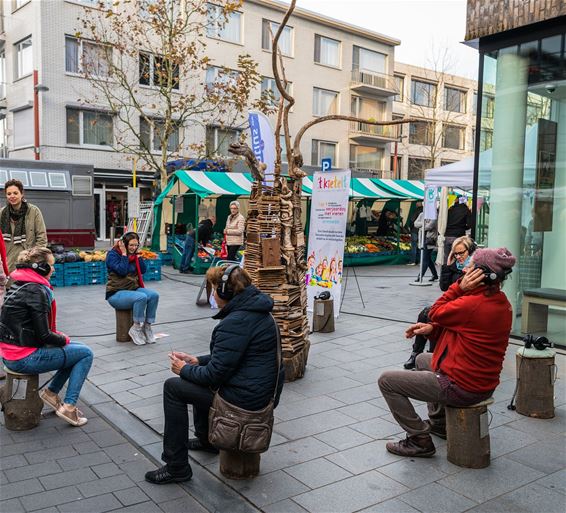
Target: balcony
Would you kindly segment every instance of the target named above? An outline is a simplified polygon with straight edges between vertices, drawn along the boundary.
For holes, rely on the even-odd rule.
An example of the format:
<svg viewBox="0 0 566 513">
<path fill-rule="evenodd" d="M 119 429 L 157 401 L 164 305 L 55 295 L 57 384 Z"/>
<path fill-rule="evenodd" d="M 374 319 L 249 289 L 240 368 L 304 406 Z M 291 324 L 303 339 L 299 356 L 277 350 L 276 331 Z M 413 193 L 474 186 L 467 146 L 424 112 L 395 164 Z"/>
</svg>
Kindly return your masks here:
<svg viewBox="0 0 566 513">
<path fill-rule="evenodd" d="M 400 129 L 400 125 L 389 125 L 385 126 L 373 125 L 361 122 L 350 122 L 350 138 L 358 142 L 382 142 L 384 143 L 399 140 L 401 134 Z"/>
<path fill-rule="evenodd" d="M 357 70 L 353 70 L 351 77 L 351 89 L 355 90 L 356 92 L 361 93 L 386 97 L 398 95 L 399 91 L 397 90 L 394 76 L 385 74 Z"/>
<path fill-rule="evenodd" d="M 361 178 L 368 178 L 389 179 L 393 179 L 393 171 L 389 170 L 377 169 L 364 167 L 360 167 L 354 162 L 350 162 L 350 168 L 352 172 L 354 177 Z"/>
</svg>

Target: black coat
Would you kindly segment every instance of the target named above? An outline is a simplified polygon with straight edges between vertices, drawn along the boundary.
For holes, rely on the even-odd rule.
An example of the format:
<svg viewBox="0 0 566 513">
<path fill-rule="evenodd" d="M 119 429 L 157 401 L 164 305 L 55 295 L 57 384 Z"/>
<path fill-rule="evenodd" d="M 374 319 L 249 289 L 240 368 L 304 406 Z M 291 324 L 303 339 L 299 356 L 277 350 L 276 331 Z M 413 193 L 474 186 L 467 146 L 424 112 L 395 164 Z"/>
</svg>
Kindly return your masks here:
<svg viewBox="0 0 566 513">
<path fill-rule="evenodd" d="M 448 209 L 446 229 L 445 229 L 444 237 L 459 237 L 465 235 L 466 230 L 470 229 L 472 224 L 472 213 L 466 204 L 461 203 L 457 203 Z"/>
<path fill-rule="evenodd" d="M 0 341 L 9 344 L 26 347 L 65 346 L 66 342 L 66 336 L 50 331 L 49 322 L 49 316 L 51 312 L 51 297 L 46 287 L 38 283 L 16 281 L 6 293 L 6 300 L 0 311 Z"/>
<path fill-rule="evenodd" d="M 276 326 L 270 314 L 273 307 L 273 300 L 253 286 L 248 286 L 243 292 L 235 296 L 214 318 L 221 320 L 213 332 L 210 347 L 210 355 L 199 357 L 199 365 L 185 365 L 180 373 L 182 378 L 197 384 L 220 390 L 222 397 L 232 404 L 248 410 L 256 411 L 265 407 L 273 396 L 277 374 Z M 277 404 L 284 380 L 284 370 L 281 365 L 279 384 L 276 400 Z"/>
<path fill-rule="evenodd" d="M 454 262 L 450 265 L 442 265 L 439 282 L 440 289 L 445 292 L 449 287 L 461 277 L 463 276 L 463 272 L 457 268 L 456 263 Z"/>
</svg>

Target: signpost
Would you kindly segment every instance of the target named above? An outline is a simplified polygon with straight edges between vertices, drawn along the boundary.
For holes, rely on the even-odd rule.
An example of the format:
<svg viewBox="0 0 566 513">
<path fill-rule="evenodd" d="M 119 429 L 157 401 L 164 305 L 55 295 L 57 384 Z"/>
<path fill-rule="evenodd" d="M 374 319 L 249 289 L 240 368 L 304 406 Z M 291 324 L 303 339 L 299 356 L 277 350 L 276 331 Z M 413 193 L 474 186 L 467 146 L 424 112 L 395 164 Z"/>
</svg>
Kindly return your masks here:
<svg viewBox="0 0 566 513">
<path fill-rule="evenodd" d="M 330 158 L 323 158 L 321 161 L 322 171 L 324 172 L 328 172 L 332 170 L 332 159 Z"/>
</svg>

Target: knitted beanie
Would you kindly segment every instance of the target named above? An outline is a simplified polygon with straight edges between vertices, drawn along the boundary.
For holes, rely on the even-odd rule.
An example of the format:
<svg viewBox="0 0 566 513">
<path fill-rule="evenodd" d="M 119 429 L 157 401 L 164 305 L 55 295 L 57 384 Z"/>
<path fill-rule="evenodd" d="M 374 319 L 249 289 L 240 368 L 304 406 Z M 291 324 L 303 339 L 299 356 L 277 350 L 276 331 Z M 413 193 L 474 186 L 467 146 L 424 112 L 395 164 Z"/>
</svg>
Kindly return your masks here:
<svg viewBox="0 0 566 513">
<path fill-rule="evenodd" d="M 484 248 L 478 249 L 474 252 L 472 258 L 475 265 L 487 267 L 496 273 L 500 273 L 507 269 L 511 269 L 516 263 L 516 259 L 508 249 L 503 247 L 501 248 Z"/>
</svg>

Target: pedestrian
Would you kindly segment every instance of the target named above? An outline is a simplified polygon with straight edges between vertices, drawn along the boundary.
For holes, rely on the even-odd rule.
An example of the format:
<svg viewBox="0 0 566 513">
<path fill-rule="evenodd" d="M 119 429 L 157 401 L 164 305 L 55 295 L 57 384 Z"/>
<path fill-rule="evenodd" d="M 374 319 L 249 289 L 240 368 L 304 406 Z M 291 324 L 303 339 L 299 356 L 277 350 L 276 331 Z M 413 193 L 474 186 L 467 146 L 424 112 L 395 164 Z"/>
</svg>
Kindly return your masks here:
<svg viewBox="0 0 566 513">
<path fill-rule="evenodd" d="M 464 236 L 458 238 L 453 242 L 452 249 L 448 260 L 451 265 L 443 265 L 441 271 L 439 285 L 442 291 L 447 291 L 451 284 L 457 281 L 463 276 L 464 269 L 469 263 L 470 258 L 476 248 L 476 244 L 470 237 Z M 411 354 L 409 358 L 404 364 L 404 368 L 409 370 L 415 368 L 417 356 L 423 352 L 426 346 L 427 339 L 429 343 L 429 352 L 433 352 L 436 344 L 435 340 L 417 334 L 414 341 Z M 428 314 L 431 307 L 426 307 L 419 313 L 417 322 L 422 323 L 428 323 L 430 320 Z"/>
<path fill-rule="evenodd" d="M 228 253 L 227 259 L 231 261 L 237 261 L 237 254 L 244 241 L 245 219 L 239 211 L 240 207 L 240 203 L 237 201 L 232 201 L 230 204 L 230 215 L 228 216 L 224 233 L 226 237 L 226 241 Z"/>
<path fill-rule="evenodd" d="M 419 214 L 423 212 L 423 205 L 421 201 L 418 201 L 415 205 L 409 216 L 409 225 L 411 241 L 411 262 L 407 265 L 418 265 L 420 262 L 420 253 L 418 250 L 418 236 L 419 230 L 414 224 L 419 215 Z"/>
<path fill-rule="evenodd" d="M 191 264 L 195 250 L 196 243 L 195 236 L 195 230 L 191 227 L 187 233 L 179 271 L 183 273 L 193 272 L 193 268 Z M 198 243 L 205 247 L 209 243 L 213 235 L 213 227 L 215 223 L 215 218 L 210 219 L 205 219 L 199 223 L 197 230 Z"/>
<path fill-rule="evenodd" d="M 253 286 L 249 274 L 237 264 L 233 264 L 208 269 L 207 277 L 220 310 L 213 318 L 221 320 L 212 332 L 209 355 L 198 357 L 180 352 L 170 353 L 171 369 L 178 377 L 169 378 L 164 384 L 163 400 L 165 419 L 162 459 L 167 465 L 146 473 L 145 480 L 157 484 L 163 484 L 191 480 L 192 472 L 188 459 L 188 450 L 218 453 L 217 449 L 208 442 L 209 414 L 215 390 L 224 399 L 236 406 L 247 410 L 258 411 L 266 407 L 275 394 L 275 407 L 277 405 L 284 381 L 284 370 L 277 362 L 277 327 L 272 316 L 273 300 Z M 196 438 L 188 439 L 188 404 L 192 405 Z M 278 388 L 274 390 L 279 375 Z"/>
<path fill-rule="evenodd" d="M 20 252 L 16 268 L 11 274 L 14 283 L 7 292 L 0 314 L 0 354 L 6 367 L 15 372 L 27 374 L 37 374 L 52 371 L 57 371 L 46 388 L 40 392 L 40 397 L 46 405 L 54 409 L 57 415 L 73 426 L 83 426 L 88 420 L 76 406 L 82 386 L 87 376 L 93 361 L 93 352 L 88 346 L 70 340 L 68 336 L 58 331 L 56 325 L 56 303 L 49 279 L 54 269 L 54 258 L 50 250 L 42 246 Z M 67 382 L 64 400 L 61 401 L 58 394 Z"/>
<path fill-rule="evenodd" d="M 434 303 L 429 312 L 430 322 L 413 324 L 406 331 L 406 338 L 422 335 L 438 341 L 434 353 L 420 354 L 416 360 L 416 371 L 386 371 L 381 374 L 378 384 L 394 418 L 407 433 L 406 438 L 398 442 L 387 442 L 386 450 L 397 455 L 411 457 L 429 457 L 435 454 L 435 447 L 430 434 L 446 438 L 444 405 L 462 407 L 478 403 L 491 397 L 498 384 L 509 339 L 512 323 L 512 307 L 500 287 L 517 260 L 506 248 L 476 250 L 461 279 L 455 283 Z M 417 414 L 410 400 L 427 401 L 429 420 L 423 421 Z"/>
<path fill-rule="evenodd" d="M 46 229 L 42 214 L 38 207 L 27 202 L 24 197 L 24 187 L 21 181 L 12 179 L 4 183 L 4 190 L 8 204 L 0 210 L 0 230 L 3 235 L 6 246 L 8 269 L 13 272 L 18 260 L 18 256 L 23 250 L 35 247 L 47 247 Z"/>
<path fill-rule="evenodd" d="M 143 275 L 147 269 L 144 259 L 138 256 L 139 244 L 139 235 L 134 232 L 126 232 L 118 242 L 107 254 L 106 261 L 108 272 L 108 279 L 106 289 L 106 299 L 111 306 L 118 310 L 133 310 L 133 324 L 128 333 L 135 345 L 154 344 L 156 339 L 151 326 L 155 321 L 159 299 L 159 295 L 156 291 L 146 288 L 143 281 Z"/>
<path fill-rule="evenodd" d="M 424 220 L 424 212 L 421 212 L 415 221 L 414 226 L 419 229 L 419 249 L 423 249 L 423 260 L 421 264 L 419 275 L 415 281 L 421 281 L 426 273 L 427 268 L 430 269 L 432 276 L 428 281 L 433 282 L 438 280 L 438 274 L 432 258 L 432 251 L 436 248 L 438 232 L 437 231 L 437 223 L 436 219 L 432 220 Z M 421 232 L 424 228 L 424 239 Z"/>
<path fill-rule="evenodd" d="M 448 209 L 447 216 L 446 227 L 444 235 L 444 255 L 443 264 L 447 263 L 449 253 L 450 253 L 453 242 L 456 238 L 466 235 L 466 232 L 471 229 L 472 223 L 472 214 L 467 205 L 467 200 L 466 196 L 458 195 L 454 204 Z"/>
<path fill-rule="evenodd" d="M 7 259 L 6 248 L 2 232 L 0 229 L 0 309 L 2 305 L 5 292 L 6 284 L 8 280 L 9 272 Z"/>
</svg>

